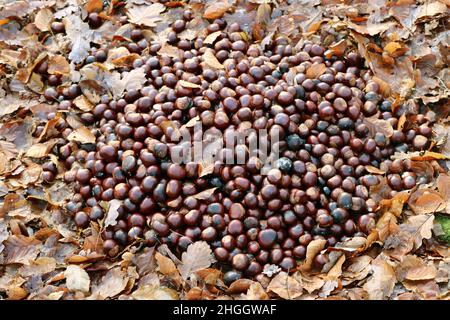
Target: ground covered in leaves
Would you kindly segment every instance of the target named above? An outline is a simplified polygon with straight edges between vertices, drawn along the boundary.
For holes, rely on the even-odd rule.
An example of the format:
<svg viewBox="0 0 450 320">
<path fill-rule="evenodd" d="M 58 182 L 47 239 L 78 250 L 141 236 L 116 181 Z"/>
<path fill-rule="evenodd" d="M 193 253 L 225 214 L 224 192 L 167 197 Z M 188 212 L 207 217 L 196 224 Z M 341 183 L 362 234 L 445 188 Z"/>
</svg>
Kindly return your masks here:
<svg viewBox="0 0 450 320">
<path fill-rule="evenodd" d="M 108 1 L 90 0 L 32 0 L 26 1 L 0 0 L 0 299 L 322 299 L 449 299 L 450 251 L 445 241 L 450 240 L 450 178 L 448 174 L 450 151 L 448 43 L 448 1 L 376 0 L 372 1 L 294 0 L 261 0 L 167 1 L 164 5 L 151 0 Z M 75 69 L 76 64 L 87 57 L 91 43 L 102 44 L 126 38 L 127 27 L 117 25 L 116 12 L 126 12 L 130 23 L 142 26 L 147 32 L 146 37 L 162 44 L 161 55 L 169 54 L 174 48 L 167 44 L 167 30 L 183 9 L 191 7 L 198 15 L 181 36 L 190 39 L 203 32 L 210 19 L 222 17 L 229 23 L 239 22 L 249 38 L 263 46 L 278 34 L 288 35 L 294 45 L 300 48 L 306 39 L 322 44 L 336 53 L 355 47 L 366 60 L 385 96 L 396 106 L 404 105 L 415 111 L 419 105 L 428 107 L 427 118 L 434 123 L 433 152 L 395 154 L 395 158 L 413 160 L 413 171 L 431 181 L 389 198 L 390 188 L 385 181 L 371 189 L 372 197 L 379 202 L 380 219 L 368 238 L 356 237 L 325 250 L 325 240 L 314 240 L 308 245 L 306 259 L 297 271 L 288 274 L 275 267 L 264 270 L 266 277 L 260 282 L 243 278 L 225 287 L 222 272 L 215 268 L 212 252 L 206 242 L 196 242 L 179 258 L 163 245 L 156 249 L 138 245 L 129 246 L 113 260 L 103 254 L 100 232 L 109 221 L 94 223 L 84 231 L 77 230 L 70 216 L 65 213 L 64 205 L 74 192 L 62 179 L 65 170 L 51 150 L 60 136 L 54 120 L 47 121 L 47 114 L 56 111 L 56 106 L 41 97 L 46 87 L 35 67 L 43 58 L 48 58 L 48 73 L 63 75 L 64 85 L 81 82 L 86 76 Z M 120 97 L 126 89 L 142 85 L 139 75 L 130 73 L 118 78 L 113 74 L 99 85 L 116 97 Z M 95 142 L 95 137 L 76 120 L 76 109 L 64 115 L 75 132 L 68 139 L 77 142 Z M 52 185 L 44 183 L 42 163 L 49 160 L 58 165 L 59 173 Z M 87 88 L 75 103 L 80 112 L 92 110 L 95 92 Z M 89 12 L 98 11 L 106 23 L 93 31 L 83 20 Z M 329 255 L 329 262 L 320 270 L 313 269 L 313 258 L 321 252 Z M 55 19 L 63 20 L 66 34 L 54 34 L 49 27 Z M 414 121 L 414 113 L 402 120 L 399 125 Z M 38 136 L 32 134 L 38 125 L 45 127 Z M 383 176 L 384 172 L 378 169 L 371 173 Z"/>
</svg>

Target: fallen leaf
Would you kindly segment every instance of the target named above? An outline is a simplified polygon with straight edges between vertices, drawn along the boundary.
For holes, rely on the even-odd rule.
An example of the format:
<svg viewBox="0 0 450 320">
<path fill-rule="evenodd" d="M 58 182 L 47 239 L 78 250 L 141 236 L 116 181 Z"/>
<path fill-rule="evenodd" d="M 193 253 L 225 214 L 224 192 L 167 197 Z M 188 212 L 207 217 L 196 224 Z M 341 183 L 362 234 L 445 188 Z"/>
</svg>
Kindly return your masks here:
<svg viewBox="0 0 450 320">
<path fill-rule="evenodd" d="M 194 199 L 195 198 L 198 200 L 205 200 L 209 198 L 210 198 L 217 188 L 218 187 L 213 187 L 215 188 L 209 188 L 211 189 L 204 190 L 194 195 Z"/>
<path fill-rule="evenodd" d="M 4 251 L 4 264 L 19 264 L 30 265 L 31 261 L 36 259 L 36 258 L 39 253 L 41 242 L 32 237 L 28 237 L 21 235 L 11 235 L 4 243 L 5 248 Z"/>
<path fill-rule="evenodd" d="M 101 12 L 103 9 L 103 0 L 90 0 L 85 4 L 85 8 L 88 13 L 97 12 Z"/>
<path fill-rule="evenodd" d="M 430 265 L 431 266 L 423 266 L 409 269 L 405 277 L 406 280 L 418 281 L 419 280 L 425 280 L 434 279 L 436 276 L 436 269 L 435 267 Z"/>
<path fill-rule="evenodd" d="M 392 125 L 386 120 L 377 119 L 371 118 L 365 118 L 364 117 L 363 122 L 367 124 L 372 135 L 373 137 L 378 131 L 387 137 L 391 137 L 393 135 L 394 131 Z"/>
<path fill-rule="evenodd" d="M 161 287 L 154 285 L 147 285 L 139 288 L 132 293 L 132 297 L 136 300 L 179 300 L 178 294 L 175 290 L 165 287 Z"/>
<path fill-rule="evenodd" d="M 50 30 L 50 24 L 53 18 L 53 14 L 51 10 L 48 8 L 42 8 L 36 15 L 34 23 L 38 29 L 45 32 Z"/>
<path fill-rule="evenodd" d="M 242 278 L 232 282 L 227 291 L 228 294 L 235 294 L 247 292 L 250 287 L 254 282 L 255 281 L 248 279 Z"/>
<path fill-rule="evenodd" d="M 227 11 L 233 6 L 227 1 L 229 0 L 216 0 L 218 1 L 209 2 L 211 3 L 207 6 L 203 15 L 203 18 L 210 20 L 221 18 L 225 13 Z"/>
<path fill-rule="evenodd" d="M 250 286 L 246 294 L 241 297 L 244 300 L 269 300 L 269 297 L 262 286 L 259 282 L 255 282 L 250 285 Z"/>
<path fill-rule="evenodd" d="M 121 293 L 126 287 L 128 283 L 129 279 L 127 273 L 123 271 L 118 268 L 115 268 L 108 271 L 106 275 L 101 279 L 100 283 L 92 288 L 92 298 L 97 299 L 105 299 L 110 297 L 114 297 Z"/>
<path fill-rule="evenodd" d="M 85 112 L 88 112 L 92 110 L 94 106 L 84 95 L 81 95 L 79 96 L 73 100 L 73 104 L 81 110 Z"/>
<path fill-rule="evenodd" d="M 375 174 L 384 175 L 386 172 L 385 171 L 370 165 L 366 165 L 365 167 L 368 172 L 371 173 Z"/>
<path fill-rule="evenodd" d="M 434 215 L 422 214 L 424 215 L 418 215 L 409 217 L 407 221 L 400 225 L 401 230 L 408 232 L 411 234 L 414 244 L 414 248 L 417 249 L 421 247 L 423 239 L 430 239 L 432 236 L 433 223 L 434 219 Z"/>
<path fill-rule="evenodd" d="M 413 193 L 411 195 L 408 202 L 409 205 L 415 214 L 423 214 L 434 213 L 443 210 L 446 206 L 442 197 L 440 193 L 434 190 L 426 188 L 422 188 L 417 190 Z"/>
<path fill-rule="evenodd" d="M 347 40 L 345 39 L 343 39 L 329 46 L 327 51 L 324 54 L 328 59 L 332 57 L 333 56 L 342 57 L 347 47 Z"/>
<path fill-rule="evenodd" d="M 203 42 L 205 44 L 213 44 L 218 37 L 222 34 L 222 31 L 217 31 L 212 33 L 211 33 L 207 36 Z"/>
<path fill-rule="evenodd" d="M 303 289 L 301 285 L 297 280 L 290 276 L 285 272 L 281 272 L 274 277 L 271 281 L 266 290 L 276 293 L 280 297 L 284 299 L 289 300 L 297 298 L 301 296 L 303 292 Z"/>
<path fill-rule="evenodd" d="M 203 55 L 203 61 L 205 62 L 206 66 L 210 67 L 214 69 L 223 69 L 225 68 L 224 65 L 219 62 L 212 51 L 213 50 L 207 49 Z"/>
<path fill-rule="evenodd" d="M 82 62 L 89 54 L 90 50 L 90 43 L 93 39 L 94 33 L 92 29 L 90 29 L 89 25 L 81 20 L 81 18 L 76 15 L 71 15 L 63 19 L 65 25 L 65 29 L 67 36 L 71 41 L 72 45 L 68 58 L 72 61 L 76 63 Z"/>
<path fill-rule="evenodd" d="M 149 27 L 156 27 L 157 25 L 156 23 L 162 20 L 162 16 L 161 13 L 167 8 L 163 4 L 159 3 L 155 3 L 145 6 L 139 7 L 129 8 L 127 12 L 128 17 L 130 22 L 134 24 L 143 25 Z"/>
<path fill-rule="evenodd" d="M 118 209 L 119 209 L 122 204 L 121 200 L 114 199 L 110 201 L 109 200 L 109 205 L 108 209 L 104 223 L 105 228 L 109 226 L 115 226 L 117 223 L 117 219 L 119 215 Z"/>
<path fill-rule="evenodd" d="M 187 251 L 182 254 L 182 264 L 178 266 L 181 275 L 185 280 L 189 278 L 191 274 L 199 270 L 207 268 L 215 261 L 210 246 L 204 241 L 198 241 L 188 246 Z"/>
<path fill-rule="evenodd" d="M 159 272 L 160 272 L 165 275 L 171 275 L 175 273 L 179 273 L 175 265 L 172 260 L 162 255 L 158 252 L 156 252 L 155 257 L 159 268 Z"/>
<path fill-rule="evenodd" d="M 49 141 L 48 141 L 44 143 L 38 143 L 33 145 L 27 150 L 26 155 L 27 157 L 38 158 L 42 158 L 47 156 L 50 152 L 54 145 L 55 145 L 57 141 L 51 141 L 53 143 L 48 143 Z"/>
<path fill-rule="evenodd" d="M 23 266 L 19 269 L 19 274 L 24 277 L 27 277 L 35 275 L 41 275 L 46 274 L 55 270 L 56 268 L 56 261 L 54 258 L 48 257 L 40 257 L 30 263 L 29 265 Z"/>
<path fill-rule="evenodd" d="M 436 183 L 437 187 L 445 202 L 446 208 L 446 212 L 450 214 L 450 176 L 446 174 L 440 174 L 437 179 Z"/>
<path fill-rule="evenodd" d="M 69 290 L 73 292 L 80 291 L 84 293 L 89 292 L 90 284 L 90 279 L 88 274 L 85 270 L 80 267 L 76 265 L 69 265 L 66 269 L 64 273 L 66 280 L 66 285 Z"/>
<path fill-rule="evenodd" d="M 182 86 L 186 88 L 201 88 L 201 86 L 197 84 L 192 83 L 184 80 L 179 80 L 178 83 Z"/>
<path fill-rule="evenodd" d="M 363 285 L 363 289 L 368 293 L 369 299 L 374 300 L 382 300 L 388 298 L 392 294 L 396 281 L 395 273 L 393 268 L 385 261 L 381 259 L 374 259 L 371 264 L 372 275 L 368 281 Z"/>
<path fill-rule="evenodd" d="M 325 247 L 326 241 L 327 240 L 321 239 L 317 239 L 310 242 L 307 247 L 306 257 L 303 263 L 299 268 L 303 271 L 308 271 L 312 268 L 314 259 L 317 254 Z"/>
<path fill-rule="evenodd" d="M 83 126 L 73 131 L 67 138 L 70 141 L 75 141 L 83 144 L 88 143 L 95 143 L 96 139 L 95 135 L 87 128 Z"/>
<path fill-rule="evenodd" d="M 311 79 L 316 79 L 326 71 L 326 65 L 322 63 L 313 63 L 306 71 L 306 76 Z"/>
<path fill-rule="evenodd" d="M 49 74 L 64 75 L 68 75 L 70 72 L 70 66 L 68 62 L 63 55 L 54 55 L 49 58 L 48 63 L 48 67 L 47 71 Z"/>
</svg>

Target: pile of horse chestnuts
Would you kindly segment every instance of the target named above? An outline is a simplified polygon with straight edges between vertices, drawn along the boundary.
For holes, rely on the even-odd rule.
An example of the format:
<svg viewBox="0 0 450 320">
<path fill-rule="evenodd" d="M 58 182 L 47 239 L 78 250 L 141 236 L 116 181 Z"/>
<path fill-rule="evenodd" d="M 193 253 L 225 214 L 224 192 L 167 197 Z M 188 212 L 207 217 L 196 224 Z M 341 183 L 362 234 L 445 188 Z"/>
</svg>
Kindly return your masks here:
<svg viewBox="0 0 450 320">
<path fill-rule="evenodd" d="M 119 71 L 128 72 L 135 68 L 145 68 L 147 83 L 139 90 L 128 90 L 119 100 L 105 94 L 92 111 L 80 113 L 80 121 L 96 135 L 96 144 L 79 145 L 67 141 L 57 146 L 57 153 L 68 169 L 64 176 L 65 181 L 73 184 L 76 194 L 66 205 L 78 228 L 87 228 L 91 221 L 104 219 L 107 210 L 100 204 L 116 199 L 121 201 L 116 225 L 108 227 L 102 234 L 104 253 L 114 257 L 126 246 L 135 242 L 145 243 L 149 246 L 165 244 L 179 255 L 192 243 L 201 240 L 209 243 L 220 266 L 225 268 L 225 282 L 229 283 L 240 277 L 258 278 L 266 265 L 274 264 L 287 271 L 292 270 L 305 258 L 307 245 L 314 239 L 325 239 L 330 247 L 353 236 L 366 236 L 375 225 L 377 204 L 369 196 L 370 188 L 378 184 L 382 175 L 370 173 L 368 166 L 384 171 L 391 193 L 411 189 L 425 178 L 412 171 L 410 160 L 389 160 L 395 152 L 427 150 L 432 132 L 429 121 L 420 113 L 414 116 L 416 121 L 399 124 L 399 118 L 408 110 L 383 99 L 379 84 L 374 81 L 361 56 L 353 50 L 338 58 L 320 45 L 306 41 L 301 50 L 296 49 L 286 36 L 277 36 L 265 47 L 248 39 L 236 23 L 228 25 L 222 18 L 208 24 L 207 34 L 217 33 L 215 39 L 204 44 L 206 34 L 191 40 L 180 39 L 179 35 L 193 16 L 193 11 L 185 10 L 181 19 L 174 21 L 167 36 L 169 45 L 178 49 L 179 56 L 160 53 L 162 45 L 146 39 L 138 26 L 131 31 L 130 40 L 109 45 L 122 46 L 139 55 L 130 66 L 122 66 Z M 172 163 L 170 155 L 177 147 L 171 134 L 196 117 L 205 129 L 214 128 L 223 133 L 224 140 L 229 132 L 251 128 L 279 134 L 280 157 L 266 174 L 261 174 L 261 161 L 256 156 L 248 157 L 245 148 L 233 150 L 246 156 L 244 164 L 227 164 L 217 159 L 209 173 L 203 175 L 201 164 L 196 162 Z M 45 77 L 49 86 L 44 95 L 49 100 L 58 100 L 60 110 L 74 109 L 73 100 L 82 93 L 77 83 L 59 90 L 59 76 L 45 74 L 47 67 L 45 61 L 35 69 Z M 94 47 L 82 65 L 105 62 L 111 46 Z M 50 183 L 55 179 L 56 169 L 50 162 L 44 165 L 44 181 Z M 211 68 L 204 60 L 208 50 L 224 68 Z M 62 117 L 58 125 L 65 139 L 73 131 Z M 103 22 L 96 13 L 88 17 L 89 26 L 98 28 Z M 327 262 L 326 256 L 320 254 L 313 261 L 318 269 Z M 64 24 L 55 21 L 51 26 L 54 33 L 64 32 Z M 377 121 L 392 127 L 389 134 L 377 130 Z M 212 188 L 217 188 L 202 198 L 196 195 Z M 317 77 L 310 69 L 319 69 L 323 69 Z M 43 128 L 38 126 L 35 136 L 39 135 Z M 70 170 L 76 162 L 77 169 Z M 126 16 L 120 22 L 127 23 Z"/>
</svg>

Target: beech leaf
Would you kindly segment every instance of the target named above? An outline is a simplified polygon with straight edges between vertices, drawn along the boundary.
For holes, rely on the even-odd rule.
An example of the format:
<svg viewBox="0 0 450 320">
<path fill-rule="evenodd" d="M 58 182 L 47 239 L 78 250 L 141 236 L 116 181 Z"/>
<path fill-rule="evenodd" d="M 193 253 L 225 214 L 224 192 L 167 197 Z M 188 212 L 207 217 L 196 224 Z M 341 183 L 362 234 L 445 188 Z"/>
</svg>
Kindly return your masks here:
<svg viewBox="0 0 450 320">
<path fill-rule="evenodd" d="M 127 13 L 130 22 L 135 24 L 142 25 L 149 27 L 156 27 L 157 25 L 156 23 L 162 20 L 161 14 L 166 8 L 163 4 L 159 3 L 155 3 L 148 6 L 138 6 L 140 7 L 129 8 Z"/>
<path fill-rule="evenodd" d="M 85 270 L 80 267 L 76 265 L 69 265 L 66 269 L 64 273 L 66 280 L 66 285 L 69 290 L 73 292 L 80 291 L 84 293 L 89 292 L 90 284 L 90 279 L 88 274 Z"/>
<path fill-rule="evenodd" d="M 212 251 L 209 245 L 204 241 L 198 241 L 188 246 L 187 251 L 182 254 L 182 264 L 178 266 L 181 275 L 185 280 L 189 278 L 191 274 L 202 269 L 208 268 L 215 260 L 212 254 Z"/>
<path fill-rule="evenodd" d="M 69 135 L 67 139 L 70 141 L 75 141 L 83 144 L 88 143 L 95 143 L 96 139 L 95 135 L 87 128 L 83 126 L 75 130 Z"/>
</svg>

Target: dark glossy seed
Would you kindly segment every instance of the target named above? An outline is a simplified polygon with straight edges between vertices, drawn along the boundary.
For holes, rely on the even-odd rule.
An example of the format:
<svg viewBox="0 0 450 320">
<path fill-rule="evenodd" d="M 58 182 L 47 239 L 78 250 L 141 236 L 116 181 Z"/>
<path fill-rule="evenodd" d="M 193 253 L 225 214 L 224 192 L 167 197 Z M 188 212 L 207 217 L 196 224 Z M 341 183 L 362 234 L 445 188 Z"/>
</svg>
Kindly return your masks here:
<svg viewBox="0 0 450 320">
<path fill-rule="evenodd" d="M 262 247 L 267 249 L 272 247 L 277 239 L 277 234 L 275 230 L 271 229 L 267 229 L 260 231 L 258 235 L 258 241 L 261 246 Z"/>
</svg>

